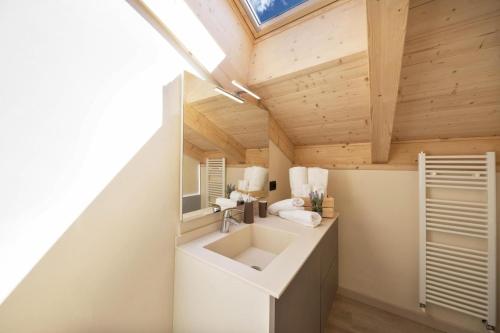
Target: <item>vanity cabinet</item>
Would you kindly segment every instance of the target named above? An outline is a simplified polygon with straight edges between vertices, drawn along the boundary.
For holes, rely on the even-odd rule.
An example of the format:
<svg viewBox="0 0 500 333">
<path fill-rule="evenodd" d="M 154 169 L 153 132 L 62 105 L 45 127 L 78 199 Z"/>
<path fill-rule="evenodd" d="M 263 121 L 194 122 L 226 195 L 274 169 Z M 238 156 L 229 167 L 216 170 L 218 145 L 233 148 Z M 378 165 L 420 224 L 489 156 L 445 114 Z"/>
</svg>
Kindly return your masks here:
<svg viewBox="0 0 500 333">
<path fill-rule="evenodd" d="M 324 331 L 331 308 L 338 286 L 338 219 L 329 229 L 280 298 L 275 300 L 275 333 L 320 333 Z"/>
<path fill-rule="evenodd" d="M 221 233 L 217 230 L 195 237 L 178 245 L 176 249 L 175 266 L 175 282 L 173 331 L 181 333 L 215 332 L 222 333 L 320 333 L 324 331 L 338 284 L 338 218 L 326 219 L 319 228 L 307 228 L 297 223 L 284 220 L 275 215 L 264 218 L 256 218 L 254 223 L 232 226 L 229 233 Z M 266 264 L 261 261 L 266 251 L 277 256 Z M 263 271 L 252 268 L 253 263 L 248 260 L 255 260 L 256 267 L 264 267 Z"/>
</svg>

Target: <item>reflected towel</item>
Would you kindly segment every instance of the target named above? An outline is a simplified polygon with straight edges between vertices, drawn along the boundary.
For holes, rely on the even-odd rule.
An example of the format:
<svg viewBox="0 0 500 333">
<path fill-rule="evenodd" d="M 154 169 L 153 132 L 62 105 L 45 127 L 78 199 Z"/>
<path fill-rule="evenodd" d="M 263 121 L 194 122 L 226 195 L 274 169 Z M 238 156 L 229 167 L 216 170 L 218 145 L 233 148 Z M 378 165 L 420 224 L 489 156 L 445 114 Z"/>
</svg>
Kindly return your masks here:
<svg viewBox="0 0 500 333">
<path fill-rule="evenodd" d="M 312 227 L 316 227 L 321 224 L 321 219 L 322 219 L 321 215 L 316 212 L 307 211 L 291 210 L 283 210 L 278 213 L 280 217 L 293 222 L 299 223 L 305 226 Z"/>
<path fill-rule="evenodd" d="M 279 212 L 283 210 L 303 210 L 304 201 L 300 198 L 294 198 L 292 199 L 287 199 L 276 202 L 272 204 L 268 207 L 268 213 L 274 215 L 278 215 Z"/>
<path fill-rule="evenodd" d="M 250 175 L 248 191 L 263 191 L 266 183 L 268 172 L 267 168 L 265 168 L 257 166 L 253 166 Z"/>
<path fill-rule="evenodd" d="M 230 199 L 219 197 L 217 198 L 216 199 L 216 204 L 220 206 L 222 211 L 223 210 L 230 208 L 233 208 L 237 206 L 237 202 Z"/>
</svg>

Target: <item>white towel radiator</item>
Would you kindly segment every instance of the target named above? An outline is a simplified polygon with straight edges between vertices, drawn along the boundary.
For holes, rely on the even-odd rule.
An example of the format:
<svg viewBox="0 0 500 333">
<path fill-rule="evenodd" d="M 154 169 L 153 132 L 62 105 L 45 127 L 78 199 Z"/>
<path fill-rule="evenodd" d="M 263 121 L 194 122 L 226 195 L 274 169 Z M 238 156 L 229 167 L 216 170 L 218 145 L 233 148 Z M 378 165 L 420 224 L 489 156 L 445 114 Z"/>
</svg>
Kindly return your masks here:
<svg viewBox="0 0 500 333">
<path fill-rule="evenodd" d="M 206 158 L 206 180 L 207 184 L 206 188 L 207 192 L 207 200 L 208 204 L 215 204 L 218 197 L 225 197 L 225 184 L 226 186 L 225 177 L 225 158 Z"/>
<path fill-rule="evenodd" d="M 419 271 L 419 298 L 420 306 L 424 311 L 427 303 L 455 310 L 481 319 L 491 331 L 496 325 L 496 194 L 495 153 L 489 152 L 483 155 L 441 156 L 428 156 L 424 153 L 419 153 L 419 220 L 420 224 L 419 237 L 420 246 Z"/>
</svg>

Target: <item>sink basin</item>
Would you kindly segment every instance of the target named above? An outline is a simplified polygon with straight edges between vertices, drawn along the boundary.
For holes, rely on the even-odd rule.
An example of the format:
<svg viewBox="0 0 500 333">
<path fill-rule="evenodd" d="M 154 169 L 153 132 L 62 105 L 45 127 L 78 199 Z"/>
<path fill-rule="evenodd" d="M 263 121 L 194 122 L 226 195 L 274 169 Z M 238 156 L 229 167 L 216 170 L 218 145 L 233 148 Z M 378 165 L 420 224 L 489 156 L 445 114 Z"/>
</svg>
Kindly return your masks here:
<svg viewBox="0 0 500 333">
<path fill-rule="evenodd" d="M 205 246 L 205 248 L 219 254 L 247 265 L 257 270 L 262 271 L 273 259 L 287 248 L 294 240 L 297 236 L 296 234 L 263 226 L 260 225 L 250 224 L 230 233 L 226 236 Z"/>
</svg>

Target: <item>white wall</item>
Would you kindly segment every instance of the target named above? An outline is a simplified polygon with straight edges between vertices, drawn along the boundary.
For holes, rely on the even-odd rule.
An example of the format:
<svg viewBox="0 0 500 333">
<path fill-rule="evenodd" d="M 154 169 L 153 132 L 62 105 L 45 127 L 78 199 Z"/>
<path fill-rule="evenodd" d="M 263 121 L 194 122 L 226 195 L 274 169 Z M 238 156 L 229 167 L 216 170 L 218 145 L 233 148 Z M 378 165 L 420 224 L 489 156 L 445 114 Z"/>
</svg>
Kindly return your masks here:
<svg viewBox="0 0 500 333">
<path fill-rule="evenodd" d="M 288 170 L 292 167 L 292 163 L 280 149 L 271 141 L 269 141 L 269 181 L 277 180 L 277 190 L 269 192 L 268 199 L 269 203 L 273 203 L 280 200 L 286 199 L 291 197 L 291 193 Z"/>
<path fill-rule="evenodd" d="M 145 185 L 151 179 L 162 179 L 158 169 L 170 136 L 175 132 L 163 133 L 163 87 L 186 67 L 165 41 L 126 1 L 37 1 L 18 0 L 0 2 L 0 302 L 2 302 L 67 229 L 79 218 L 78 230 L 92 223 L 94 235 L 85 232 L 87 242 L 65 248 L 66 255 L 73 255 L 72 251 L 93 251 L 95 238 L 124 237 L 141 222 L 145 232 L 165 227 L 143 221 L 152 216 L 139 214 L 149 197 L 151 213 L 156 211 L 157 200 L 165 198 L 165 189 Z M 102 287 L 104 290 L 94 290 L 106 294 L 107 292 L 120 294 L 122 285 L 119 278 L 129 279 L 118 273 L 119 268 L 111 269 L 115 261 L 138 260 L 141 254 L 159 254 L 148 246 L 161 246 L 154 242 L 143 249 L 144 252 L 130 253 L 130 257 L 122 257 L 144 239 L 121 239 L 123 248 L 112 247 L 113 254 L 92 273 L 76 263 L 66 271 L 62 265 L 59 271 L 46 272 L 47 279 L 38 281 L 41 290 L 58 274 L 68 274 L 65 281 L 81 280 L 83 289 L 77 291 L 84 294 L 88 282 L 93 287 Z M 99 318 L 105 308 L 92 303 L 107 298 L 84 297 L 82 301 L 73 298 L 74 304 L 52 304 L 57 298 L 33 299 L 40 308 L 30 308 L 25 314 L 28 318 L 49 304 L 62 309 L 67 307 L 83 326 L 93 320 L 102 319 L 101 324 L 106 325 L 105 317 Z M 119 180 L 123 196 L 93 201 L 97 197 L 121 193 L 109 188 L 101 192 L 121 169 L 126 173 L 134 155 L 142 168 L 130 171 L 129 178 Z M 7 307 L 18 304 L 7 301 L 0 307 L 0 327 L 7 322 L 6 314 L 13 315 Z M 168 311 L 165 301 L 137 304 L 137 310 L 156 312 L 148 307 L 157 305 Z M 40 321 L 40 331 L 45 331 L 43 323 L 50 327 L 49 318 L 62 321 L 71 319 L 43 317 L 42 311 L 37 319 Z M 162 258 L 142 258 L 151 263 L 158 260 L 168 266 L 168 251 Z M 117 305 L 116 315 L 124 304 L 118 306 L 117 297 L 110 297 L 108 306 Z M 142 282 L 152 278 L 154 272 L 143 271 Z M 140 199 L 133 195 L 133 188 L 144 190 Z M 100 276 L 116 282 L 99 285 Z M 121 318 L 124 323 L 133 321 L 133 314 Z M 168 325 L 169 316 L 163 313 L 162 325 Z M 95 207 L 96 202 L 106 202 L 109 207 Z M 0 329 L 0 331 L 23 331 L 9 325 L 9 330 Z M 149 155 L 151 151 L 162 152 L 156 157 Z M 127 221 L 127 211 L 136 209 Z M 154 193 L 163 195 L 157 198 L 150 198 Z M 65 291 L 70 294 L 76 290 L 70 288 Z M 165 201 L 157 209 L 165 209 Z M 119 220 L 123 218 L 123 230 Z"/>
<path fill-rule="evenodd" d="M 183 177 L 182 182 L 182 195 L 185 196 L 191 195 L 200 194 L 200 175 L 201 171 L 200 162 L 188 155 L 183 154 L 183 160 L 182 173 Z"/>
<path fill-rule="evenodd" d="M 339 283 L 341 288 L 413 313 L 418 316 L 422 314 L 418 308 L 418 173 L 414 171 L 344 170 L 330 170 L 329 177 L 328 191 L 335 199 L 335 210 L 340 213 L 339 238 Z M 427 310 L 427 315 L 454 325 L 479 332 L 482 326 L 480 320 L 434 307 Z M 500 193 L 500 176 L 497 172 L 497 193 Z M 496 258 L 500 263 L 500 246 Z M 497 214 L 497 225 L 500 225 L 500 214 Z M 500 207 L 500 196 L 497 197 L 497 206 Z M 498 313 L 500 318 L 500 307 Z"/>
</svg>

